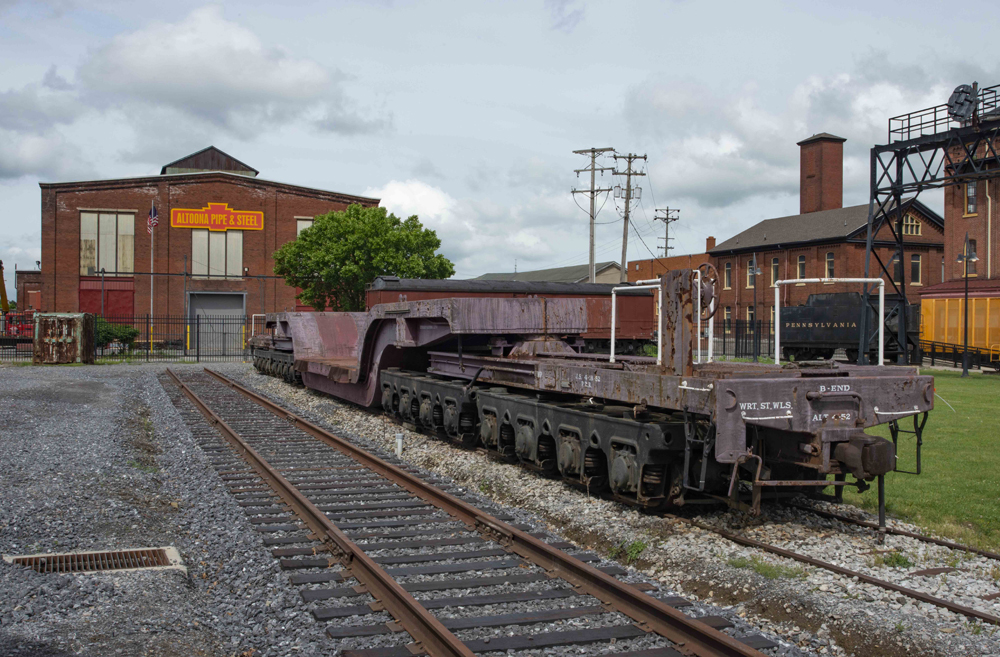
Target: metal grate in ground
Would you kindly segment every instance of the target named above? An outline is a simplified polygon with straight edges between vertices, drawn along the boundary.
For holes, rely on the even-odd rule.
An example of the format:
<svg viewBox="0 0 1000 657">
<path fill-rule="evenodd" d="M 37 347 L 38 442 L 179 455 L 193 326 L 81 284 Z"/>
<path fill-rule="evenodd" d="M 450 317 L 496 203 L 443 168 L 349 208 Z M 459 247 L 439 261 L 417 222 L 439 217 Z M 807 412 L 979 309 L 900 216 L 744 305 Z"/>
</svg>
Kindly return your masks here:
<svg viewBox="0 0 1000 657">
<path fill-rule="evenodd" d="M 5 562 L 30 568 L 40 573 L 84 573 L 108 571 L 174 567 L 182 567 L 179 555 L 174 548 L 143 548 L 114 551 L 96 551 L 55 554 L 51 553 L 28 555 L 4 555 Z"/>
</svg>

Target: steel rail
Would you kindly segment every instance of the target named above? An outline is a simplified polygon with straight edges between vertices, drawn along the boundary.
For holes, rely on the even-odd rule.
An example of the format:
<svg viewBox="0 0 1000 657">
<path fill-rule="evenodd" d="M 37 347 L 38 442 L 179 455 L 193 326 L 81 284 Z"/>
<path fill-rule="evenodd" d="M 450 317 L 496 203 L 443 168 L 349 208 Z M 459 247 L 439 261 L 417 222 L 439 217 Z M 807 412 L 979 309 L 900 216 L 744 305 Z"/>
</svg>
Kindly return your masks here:
<svg viewBox="0 0 1000 657">
<path fill-rule="evenodd" d="M 342 565 L 345 571 L 359 581 L 414 639 L 426 653 L 434 657 L 473 657 L 474 653 L 384 570 L 350 539 L 318 508 L 262 456 L 257 452 L 172 371 L 168 367 L 167 372 L 185 395 L 240 453 L 249 464 L 324 544 Z"/>
<path fill-rule="evenodd" d="M 983 612 L 878 578 L 805 555 L 725 531 L 697 521 L 668 513 L 660 512 L 664 516 L 669 517 L 703 530 L 717 534 L 730 541 L 748 547 L 755 548 L 849 577 L 889 590 L 897 592 L 922 602 L 928 603 L 971 618 L 975 618 L 996 625 L 1000 625 L 1000 617 Z"/>
<path fill-rule="evenodd" d="M 215 371 L 205 368 L 205 372 L 280 417 L 285 418 L 299 428 L 451 515 L 471 528 L 500 543 L 512 552 L 545 569 L 549 575 L 566 580 L 579 591 L 597 598 L 614 609 L 630 617 L 643 629 L 657 633 L 674 643 L 679 653 L 701 657 L 763 657 L 762 653 L 652 597 L 614 578 L 583 562 L 443 491 L 398 467 L 386 462 L 356 445 L 329 432 Z"/>
<path fill-rule="evenodd" d="M 904 530 L 887 527 L 882 530 L 890 534 L 908 537 L 924 542 L 976 554 L 991 559 L 1000 560 L 1000 554 L 965 545 Z M 880 529 L 876 523 L 853 518 L 839 514 L 798 504 L 789 504 L 788 506 L 810 512 L 820 516 L 868 528 Z"/>
</svg>

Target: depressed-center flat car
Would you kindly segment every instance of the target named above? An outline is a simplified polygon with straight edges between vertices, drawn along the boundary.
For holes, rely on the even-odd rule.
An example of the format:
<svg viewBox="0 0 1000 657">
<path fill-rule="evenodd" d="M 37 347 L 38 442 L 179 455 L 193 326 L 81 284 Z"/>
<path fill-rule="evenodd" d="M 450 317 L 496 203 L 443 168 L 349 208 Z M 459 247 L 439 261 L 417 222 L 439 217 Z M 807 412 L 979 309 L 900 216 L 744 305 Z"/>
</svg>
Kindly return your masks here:
<svg viewBox="0 0 1000 657">
<path fill-rule="evenodd" d="M 253 338 L 254 361 L 259 370 L 301 380 L 305 386 L 384 413 L 453 441 L 486 448 L 532 468 L 633 504 L 654 508 L 715 497 L 741 509 L 758 510 L 761 491 L 802 491 L 832 485 L 860 487 L 896 468 L 896 438 L 901 420 L 912 421 L 917 441 L 934 399 L 933 379 L 912 368 L 809 363 L 784 365 L 696 362 L 696 318 L 710 314 L 714 283 L 689 271 L 673 271 L 658 280 L 664 303 L 658 319 L 658 357 L 616 356 L 583 353 L 573 345 L 597 328 L 610 326 L 610 303 L 596 306 L 586 297 L 471 297 L 393 300 L 356 313 L 281 313 L 267 316 L 274 335 Z M 892 426 L 893 441 L 866 432 L 884 423 Z"/>
</svg>

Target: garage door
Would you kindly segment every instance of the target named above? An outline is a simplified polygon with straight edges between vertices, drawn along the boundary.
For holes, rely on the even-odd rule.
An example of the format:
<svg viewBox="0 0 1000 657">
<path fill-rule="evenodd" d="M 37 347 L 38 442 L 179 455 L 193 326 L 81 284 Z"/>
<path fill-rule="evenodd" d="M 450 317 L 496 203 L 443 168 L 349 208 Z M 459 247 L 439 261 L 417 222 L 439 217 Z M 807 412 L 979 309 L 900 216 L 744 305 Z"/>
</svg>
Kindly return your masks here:
<svg viewBox="0 0 1000 657">
<path fill-rule="evenodd" d="M 189 303 L 191 324 L 190 335 L 190 349 L 197 350 L 201 356 L 229 356 L 241 353 L 245 350 L 246 320 L 243 294 L 213 294 L 191 293 Z"/>
</svg>

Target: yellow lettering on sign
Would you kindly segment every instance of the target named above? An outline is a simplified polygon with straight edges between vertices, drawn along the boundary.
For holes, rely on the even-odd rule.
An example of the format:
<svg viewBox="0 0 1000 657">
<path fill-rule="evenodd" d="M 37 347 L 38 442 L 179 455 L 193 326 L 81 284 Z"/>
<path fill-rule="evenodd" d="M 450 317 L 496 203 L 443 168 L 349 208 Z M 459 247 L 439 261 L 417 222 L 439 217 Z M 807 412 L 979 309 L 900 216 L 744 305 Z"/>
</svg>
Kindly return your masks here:
<svg viewBox="0 0 1000 657">
<path fill-rule="evenodd" d="M 226 203 L 209 203 L 206 207 L 198 209 L 191 209 L 177 208 L 171 209 L 171 226 L 177 228 L 206 228 L 211 231 L 224 231 L 230 228 L 245 230 L 263 230 L 263 212 L 257 211 L 239 211 L 231 209 Z"/>
</svg>

